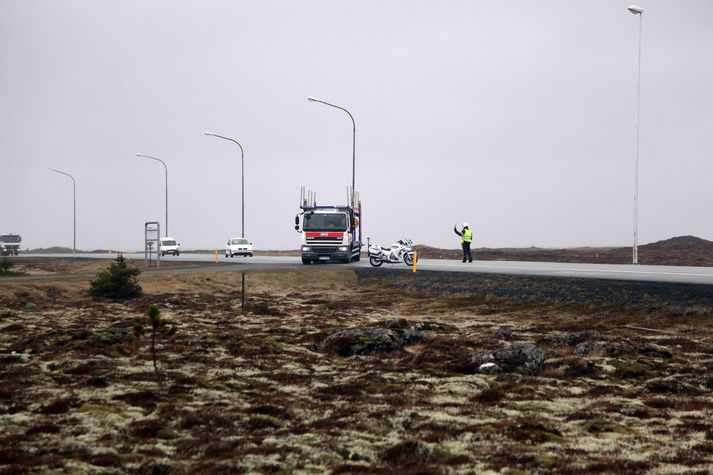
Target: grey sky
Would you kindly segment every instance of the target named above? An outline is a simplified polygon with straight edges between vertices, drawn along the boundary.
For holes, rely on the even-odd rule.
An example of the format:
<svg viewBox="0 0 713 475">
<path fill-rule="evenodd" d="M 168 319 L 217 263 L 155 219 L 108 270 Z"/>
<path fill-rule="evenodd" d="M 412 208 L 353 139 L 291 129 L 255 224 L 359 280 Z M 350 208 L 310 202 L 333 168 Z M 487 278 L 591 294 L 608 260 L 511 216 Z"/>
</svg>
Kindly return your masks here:
<svg viewBox="0 0 713 475">
<path fill-rule="evenodd" d="M 163 170 L 159 163 L 134 157 L 137 151 L 162 158 L 169 166 L 169 232 L 187 248 L 221 247 L 225 238 L 240 234 L 240 153 L 232 143 L 202 136 L 204 129 L 236 138 L 246 153 L 246 234 L 258 248 L 298 248 L 298 234 L 292 230 L 301 184 L 316 191 L 319 204 L 347 201 L 345 187 L 351 180 L 351 124 L 346 113 L 305 100 L 310 95 L 349 108 L 357 122 L 357 188 L 363 197 L 365 234 L 385 244 L 405 235 L 417 243 L 456 248 L 453 221 L 473 223 L 476 246 L 521 246 L 630 245 L 632 232 L 634 85 L 638 20 L 621 1 L 214 1 L 0 1 L 0 231 L 22 233 L 25 247 L 71 245 L 71 180 L 46 170 L 52 166 L 77 177 L 78 248 L 140 248 L 144 220 L 163 220 Z M 641 103 L 640 243 L 688 233 L 713 240 L 713 1 L 641 1 L 644 12 Z"/>
</svg>

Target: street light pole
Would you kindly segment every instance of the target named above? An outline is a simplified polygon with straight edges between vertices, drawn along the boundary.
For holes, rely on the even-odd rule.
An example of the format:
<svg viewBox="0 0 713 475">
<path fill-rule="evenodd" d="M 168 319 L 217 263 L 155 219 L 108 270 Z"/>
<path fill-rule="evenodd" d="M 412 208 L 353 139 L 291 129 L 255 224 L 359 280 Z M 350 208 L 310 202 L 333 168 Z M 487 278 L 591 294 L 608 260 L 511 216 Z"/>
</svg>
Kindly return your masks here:
<svg viewBox="0 0 713 475">
<path fill-rule="evenodd" d="M 57 173 L 65 175 L 71 178 L 73 185 L 73 257 L 76 258 L 76 184 L 75 180 L 73 176 L 67 173 L 51 168 L 48 169 Z"/>
<path fill-rule="evenodd" d="M 342 110 L 348 114 L 353 124 L 353 141 L 352 180 L 352 201 L 354 201 L 355 185 L 355 131 L 356 127 L 355 125 L 355 121 L 352 115 L 346 108 L 320 100 L 311 96 L 306 99 L 311 102 L 316 102 Z"/>
<path fill-rule="evenodd" d="M 244 223 L 245 219 L 244 204 L 244 152 L 243 148 L 239 142 L 231 138 L 217 134 L 205 130 L 204 135 L 211 136 L 230 141 L 236 144 L 240 148 L 241 154 L 241 216 L 241 237 L 245 239 L 245 234 Z"/>
<path fill-rule="evenodd" d="M 136 153 L 136 156 L 154 160 L 162 163 L 164 167 L 165 171 L 165 219 L 164 236 L 168 238 L 168 197 L 167 174 L 167 167 L 164 161 L 158 158 L 139 153 Z"/>
<path fill-rule="evenodd" d="M 634 187 L 634 212 L 633 235 L 633 250 L 632 261 L 634 265 L 638 264 L 638 199 L 639 177 L 639 145 L 640 127 L 639 123 L 640 119 L 640 82 L 641 60 L 641 46 L 643 9 L 635 5 L 629 5 L 628 10 L 633 14 L 639 16 L 639 27 L 638 44 L 637 67 L 636 97 L 635 110 L 635 154 Z"/>
</svg>

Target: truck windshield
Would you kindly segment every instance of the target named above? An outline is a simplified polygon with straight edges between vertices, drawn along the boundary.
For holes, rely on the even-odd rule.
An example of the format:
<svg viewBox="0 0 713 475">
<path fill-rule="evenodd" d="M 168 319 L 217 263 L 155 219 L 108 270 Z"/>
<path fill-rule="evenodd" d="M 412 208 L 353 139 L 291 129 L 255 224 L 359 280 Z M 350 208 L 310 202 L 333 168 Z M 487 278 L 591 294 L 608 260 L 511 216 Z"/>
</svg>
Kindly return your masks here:
<svg viewBox="0 0 713 475">
<path fill-rule="evenodd" d="M 250 243 L 246 240 L 248 239 L 232 239 L 231 241 L 231 245 L 246 245 Z"/>
<path fill-rule="evenodd" d="M 318 214 L 320 213 L 308 213 L 304 215 L 303 226 L 304 231 L 345 231 L 347 228 L 347 218 L 346 214 L 340 213 Z"/>
<path fill-rule="evenodd" d="M 17 243 L 21 242 L 21 237 L 18 235 L 2 235 L 0 238 L 1 241 L 7 243 Z"/>
</svg>

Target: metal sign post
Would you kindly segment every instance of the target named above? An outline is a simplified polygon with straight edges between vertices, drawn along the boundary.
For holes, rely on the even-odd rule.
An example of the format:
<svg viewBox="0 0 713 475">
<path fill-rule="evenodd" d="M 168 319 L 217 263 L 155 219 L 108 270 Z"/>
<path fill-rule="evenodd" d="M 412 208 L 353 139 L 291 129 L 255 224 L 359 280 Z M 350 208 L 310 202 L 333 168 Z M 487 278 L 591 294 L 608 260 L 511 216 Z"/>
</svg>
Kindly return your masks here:
<svg viewBox="0 0 713 475">
<path fill-rule="evenodd" d="M 145 222 L 145 238 L 144 261 L 144 266 L 145 268 L 151 265 L 151 254 L 154 243 L 156 250 L 156 268 L 160 267 L 160 226 L 159 222 Z"/>
</svg>

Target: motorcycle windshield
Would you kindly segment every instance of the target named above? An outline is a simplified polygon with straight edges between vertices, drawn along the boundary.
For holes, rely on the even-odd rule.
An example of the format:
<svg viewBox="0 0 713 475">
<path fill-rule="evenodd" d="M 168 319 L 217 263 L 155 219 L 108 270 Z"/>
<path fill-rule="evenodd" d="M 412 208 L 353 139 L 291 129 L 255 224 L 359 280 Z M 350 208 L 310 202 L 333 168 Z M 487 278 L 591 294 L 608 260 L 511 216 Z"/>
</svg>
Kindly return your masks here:
<svg viewBox="0 0 713 475">
<path fill-rule="evenodd" d="M 305 214 L 303 222 L 303 231 L 346 231 L 347 227 L 347 215 L 339 213 L 326 213 L 322 214 L 318 213 L 312 213 L 308 214 Z"/>
</svg>

